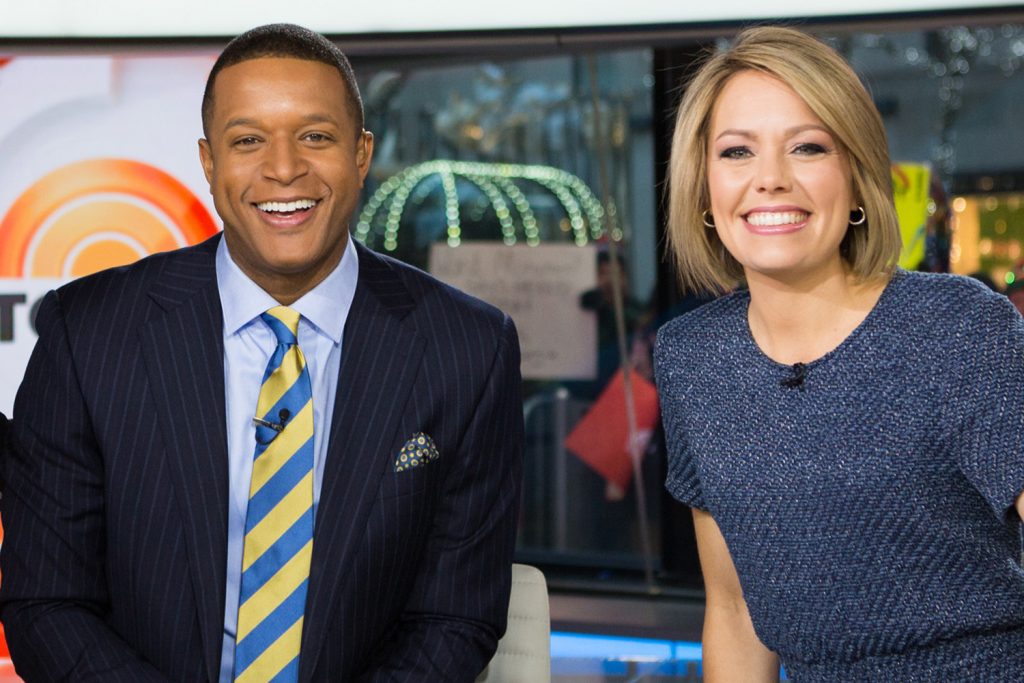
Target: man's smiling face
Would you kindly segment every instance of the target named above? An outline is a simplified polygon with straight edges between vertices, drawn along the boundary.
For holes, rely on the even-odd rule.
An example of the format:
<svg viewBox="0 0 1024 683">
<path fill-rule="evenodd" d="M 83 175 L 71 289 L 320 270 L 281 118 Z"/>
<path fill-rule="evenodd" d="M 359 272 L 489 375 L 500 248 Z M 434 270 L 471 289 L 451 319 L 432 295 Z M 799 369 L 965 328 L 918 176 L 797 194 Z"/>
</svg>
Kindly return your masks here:
<svg viewBox="0 0 1024 683">
<path fill-rule="evenodd" d="M 348 105 L 345 82 L 336 68 L 321 62 L 290 58 L 267 57 L 249 60 L 224 68 L 215 79 L 208 140 L 200 140 L 200 156 L 232 258 L 249 277 L 271 294 L 286 289 L 301 295 L 323 280 L 339 262 L 348 240 L 348 227 L 372 158 L 373 136 L 358 129 Z"/>
</svg>

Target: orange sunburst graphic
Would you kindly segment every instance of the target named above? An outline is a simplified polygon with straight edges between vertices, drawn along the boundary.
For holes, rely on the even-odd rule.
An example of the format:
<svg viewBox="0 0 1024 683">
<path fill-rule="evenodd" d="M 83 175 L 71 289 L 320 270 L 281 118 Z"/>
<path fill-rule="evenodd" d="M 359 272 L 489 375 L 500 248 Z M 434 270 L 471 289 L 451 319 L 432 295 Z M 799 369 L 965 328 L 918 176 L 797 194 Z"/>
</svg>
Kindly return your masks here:
<svg viewBox="0 0 1024 683">
<path fill-rule="evenodd" d="M 146 255 L 197 243 L 217 232 L 217 227 L 204 205 L 179 181 L 158 168 L 136 161 L 120 159 L 93 159 L 73 163 L 55 170 L 39 180 L 16 200 L 0 224 L 0 277 L 71 278 L 130 263 Z"/>
</svg>

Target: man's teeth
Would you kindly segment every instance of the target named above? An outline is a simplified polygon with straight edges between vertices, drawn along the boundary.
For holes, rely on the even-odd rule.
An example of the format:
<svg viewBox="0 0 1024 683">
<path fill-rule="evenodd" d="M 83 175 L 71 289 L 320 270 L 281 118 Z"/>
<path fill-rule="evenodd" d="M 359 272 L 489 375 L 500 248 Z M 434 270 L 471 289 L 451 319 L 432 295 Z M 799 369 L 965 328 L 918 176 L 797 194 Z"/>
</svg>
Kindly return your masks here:
<svg viewBox="0 0 1024 683">
<path fill-rule="evenodd" d="M 285 213 L 312 208 L 317 204 L 317 200 L 305 199 L 288 202 L 263 202 L 256 205 L 260 211 Z"/>
<path fill-rule="evenodd" d="M 791 211 L 789 212 L 755 212 L 748 215 L 747 220 L 751 225 L 760 226 L 772 226 L 798 224 L 804 222 L 808 217 L 807 212 Z"/>
</svg>

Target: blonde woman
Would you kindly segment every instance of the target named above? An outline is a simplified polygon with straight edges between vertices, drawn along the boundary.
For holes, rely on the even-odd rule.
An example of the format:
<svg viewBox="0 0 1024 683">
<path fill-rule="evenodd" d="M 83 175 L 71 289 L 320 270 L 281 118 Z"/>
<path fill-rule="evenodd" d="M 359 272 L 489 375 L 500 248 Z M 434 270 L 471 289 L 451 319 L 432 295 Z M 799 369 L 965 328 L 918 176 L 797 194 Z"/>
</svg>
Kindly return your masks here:
<svg viewBox="0 0 1024 683">
<path fill-rule="evenodd" d="M 763 27 L 742 32 L 731 48 L 710 58 L 691 81 L 678 113 L 671 160 L 669 236 L 682 284 L 691 290 L 736 291 L 671 322 L 660 331 L 655 358 L 670 455 L 668 490 L 693 509 L 707 596 L 704 636 L 705 681 L 747 682 L 776 680 L 780 661 L 795 681 L 1024 681 L 1024 574 L 1020 567 L 1020 517 L 1024 512 L 1024 323 L 1006 299 L 965 278 L 905 272 L 895 267 L 900 246 L 884 127 L 868 93 L 848 65 L 826 45 L 794 29 Z"/>
</svg>

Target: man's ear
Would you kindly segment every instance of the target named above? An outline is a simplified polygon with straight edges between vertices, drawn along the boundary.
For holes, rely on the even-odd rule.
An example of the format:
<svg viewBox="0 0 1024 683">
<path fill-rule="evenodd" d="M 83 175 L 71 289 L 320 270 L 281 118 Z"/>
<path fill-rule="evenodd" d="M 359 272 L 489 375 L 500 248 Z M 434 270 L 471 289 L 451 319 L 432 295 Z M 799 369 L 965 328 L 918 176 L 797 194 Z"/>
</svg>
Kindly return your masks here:
<svg viewBox="0 0 1024 683">
<path fill-rule="evenodd" d="M 199 154 L 205 177 L 208 184 L 212 183 L 213 168 L 214 164 L 210 144 L 205 138 L 200 138 L 198 141 Z"/>
<path fill-rule="evenodd" d="M 371 132 L 364 130 L 360 134 L 360 138 L 357 142 L 356 159 L 360 180 L 360 188 L 362 186 L 371 164 L 374 146 L 374 137 Z"/>
</svg>

